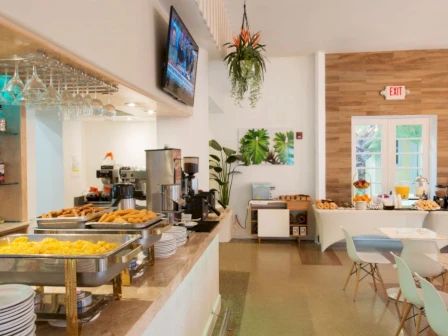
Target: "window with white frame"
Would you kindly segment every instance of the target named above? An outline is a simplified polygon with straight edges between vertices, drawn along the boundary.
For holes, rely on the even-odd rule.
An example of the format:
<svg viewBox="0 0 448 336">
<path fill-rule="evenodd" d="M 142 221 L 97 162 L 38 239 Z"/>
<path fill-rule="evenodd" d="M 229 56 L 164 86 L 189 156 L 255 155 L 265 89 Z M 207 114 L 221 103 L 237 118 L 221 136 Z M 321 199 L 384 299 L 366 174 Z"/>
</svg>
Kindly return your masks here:
<svg viewBox="0 0 448 336">
<path fill-rule="evenodd" d="M 430 179 L 435 168 L 430 164 L 435 161 L 431 158 L 436 154 L 431 155 L 430 150 L 435 147 L 430 144 L 431 134 L 437 130 L 432 126 L 431 117 L 352 117 L 352 175 L 365 178 L 371 182 L 371 191 L 373 196 L 393 191 L 395 186 L 404 184 L 409 186 L 411 196 L 415 194 L 415 180 L 417 176 L 421 175 Z"/>
</svg>

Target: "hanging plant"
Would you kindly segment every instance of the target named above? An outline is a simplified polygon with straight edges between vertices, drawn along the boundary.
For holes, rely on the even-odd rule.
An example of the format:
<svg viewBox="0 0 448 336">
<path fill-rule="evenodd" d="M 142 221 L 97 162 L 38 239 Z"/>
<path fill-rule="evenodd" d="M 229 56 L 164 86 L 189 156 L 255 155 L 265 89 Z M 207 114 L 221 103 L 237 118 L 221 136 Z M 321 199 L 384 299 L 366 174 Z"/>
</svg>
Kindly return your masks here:
<svg viewBox="0 0 448 336">
<path fill-rule="evenodd" d="M 264 79 L 264 73 L 266 69 L 265 62 L 265 58 L 263 54 L 266 45 L 260 44 L 260 32 L 251 35 L 246 10 L 246 3 L 244 6 L 243 19 L 240 32 L 237 36 L 234 36 L 232 42 L 224 44 L 230 51 L 224 59 L 227 64 L 231 86 L 231 95 L 239 106 L 244 99 L 247 92 L 251 108 L 255 107 L 260 96 L 262 84 Z"/>
</svg>

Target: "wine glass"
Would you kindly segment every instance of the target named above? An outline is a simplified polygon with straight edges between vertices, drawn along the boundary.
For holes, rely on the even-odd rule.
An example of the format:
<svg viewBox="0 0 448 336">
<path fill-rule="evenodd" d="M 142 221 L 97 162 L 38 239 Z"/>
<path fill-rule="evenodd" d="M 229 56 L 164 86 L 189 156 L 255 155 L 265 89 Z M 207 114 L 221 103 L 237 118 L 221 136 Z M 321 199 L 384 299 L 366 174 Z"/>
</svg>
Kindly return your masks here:
<svg viewBox="0 0 448 336">
<path fill-rule="evenodd" d="M 82 96 L 80 93 L 79 87 L 77 84 L 76 94 L 73 99 L 73 103 L 75 108 L 76 113 L 76 117 L 79 118 L 83 116 L 84 108 L 84 101 Z"/>
<path fill-rule="evenodd" d="M 108 103 L 103 107 L 105 112 L 105 115 L 109 117 L 115 117 L 117 113 L 115 106 L 110 103 L 110 98 L 111 94 L 109 94 L 108 97 Z"/>
<path fill-rule="evenodd" d="M 60 102 L 61 98 L 60 93 L 54 88 L 53 83 L 53 74 L 51 70 L 50 71 L 50 76 L 49 85 L 48 85 L 45 99 L 45 103 L 49 106 L 58 106 Z"/>
<path fill-rule="evenodd" d="M 7 68 L 5 65 L 5 71 L 3 77 L 3 86 L 0 92 L 0 100 L 1 104 L 10 104 L 13 99 L 12 98 L 10 94 L 6 91 L 6 87 L 9 80 L 8 75 Z"/>
<path fill-rule="evenodd" d="M 24 84 L 20 78 L 19 71 L 19 63 L 17 60 L 15 63 L 15 69 L 13 77 L 9 80 L 5 88 L 5 90 L 12 99 L 11 103 L 14 104 L 20 105 L 24 100 L 23 96 Z"/>
<path fill-rule="evenodd" d="M 89 89 L 87 85 L 85 94 L 83 98 L 84 104 L 84 112 L 85 116 L 90 117 L 93 115 L 92 98 L 89 93 Z"/>
<path fill-rule="evenodd" d="M 103 104 L 101 100 L 97 98 L 97 91 L 95 91 L 94 97 L 91 102 L 92 110 L 94 116 L 97 116 L 102 117 L 104 114 Z"/>
<path fill-rule="evenodd" d="M 23 91 L 23 95 L 25 99 L 28 104 L 39 104 L 43 103 L 45 99 L 47 94 L 47 90 L 46 86 L 43 82 L 38 76 L 37 71 L 36 65 L 33 65 L 32 70 L 32 75 L 30 79 L 26 83 Z"/>
<path fill-rule="evenodd" d="M 74 102 L 72 93 L 68 90 L 68 86 L 66 81 L 65 86 L 63 91 L 61 95 L 61 107 L 63 108 L 64 116 L 64 120 L 70 120 L 72 115 L 74 111 Z"/>
</svg>

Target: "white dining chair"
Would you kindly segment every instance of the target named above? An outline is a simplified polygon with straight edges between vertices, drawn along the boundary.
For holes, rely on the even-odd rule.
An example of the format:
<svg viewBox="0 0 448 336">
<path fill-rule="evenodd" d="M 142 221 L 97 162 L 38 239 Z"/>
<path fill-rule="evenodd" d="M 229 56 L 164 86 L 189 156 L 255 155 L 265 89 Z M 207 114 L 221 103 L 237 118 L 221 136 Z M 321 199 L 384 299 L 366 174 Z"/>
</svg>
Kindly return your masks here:
<svg viewBox="0 0 448 336">
<path fill-rule="evenodd" d="M 403 296 L 404 300 L 403 314 L 402 314 L 399 327 L 395 334 L 395 336 L 399 335 L 405 323 L 409 316 L 412 306 L 419 310 L 418 311 L 416 325 L 416 335 L 419 334 L 422 316 L 423 315 L 424 305 L 422 294 L 420 289 L 418 289 L 414 279 L 413 274 L 406 262 L 402 258 L 398 256 L 393 253 L 390 253 L 393 255 L 397 269 L 400 288 L 401 292 L 401 296 Z"/>
<path fill-rule="evenodd" d="M 430 240 L 408 240 L 400 255 L 404 260 L 413 273 L 417 273 L 432 282 L 435 278 L 442 277 L 443 279 L 443 288 L 445 285 L 445 275 L 446 271 L 443 265 L 438 260 L 438 256 L 440 251 L 436 241 Z M 435 257 L 430 259 L 429 254 Z"/>
<path fill-rule="evenodd" d="M 448 326 L 447 295 L 442 292 L 438 291 L 431 283 L 418 274 L 416 274 L 416 277 L 419 281 L 423 291 L 423 297 L 425 312 L 428 322 L 430 326 L 435 333 L 440 336 L 448 336 Z"/>
<path fill-rule="evenodd" d="M 352 237 L 342 226 L 341 228 L 345 237 L 347 248 L 347 253 L 349 257 L 353 262 L 352 267 L 348 275 L 343 288 L 345 290 L 351 277 L 355 274 L 356 280 L 354 291 L 353 301 L 356 301 L 359 284 L 362 280 L 370 275 L 373 281 L 375 292 L 377 291 L 377 281 L 380 283 L 385 293 L 386 291 L 385 287 L 377 265 L 382 264 L 390 264 L 390 261 L 378 252 L 358 252 Z"/>
</svg>

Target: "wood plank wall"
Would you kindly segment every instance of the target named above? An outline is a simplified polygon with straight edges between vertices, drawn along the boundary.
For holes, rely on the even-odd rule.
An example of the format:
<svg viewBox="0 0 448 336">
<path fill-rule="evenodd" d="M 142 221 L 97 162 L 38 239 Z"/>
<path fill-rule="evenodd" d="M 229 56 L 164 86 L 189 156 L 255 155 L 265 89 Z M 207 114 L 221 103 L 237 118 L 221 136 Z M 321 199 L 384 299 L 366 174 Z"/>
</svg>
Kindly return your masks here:
<svg viewBox="0 0 448 336">
<path fill-rule="evenodd" d="M 437 177 L 439 183 L 448 183 L 448 50 L 422 50 L 420 51 L 406 51 L 330 54 L 326 55 L 326 185 L 327 197 L 337 201 L 349 201 L 351 196 L 351 116 L 404 115 L 438 115 Z M 387 101 L 378 93 L 387 85 L 405 85 L 411 92 L 404 101 Z"/>
</svg>

